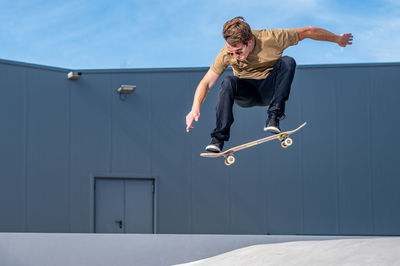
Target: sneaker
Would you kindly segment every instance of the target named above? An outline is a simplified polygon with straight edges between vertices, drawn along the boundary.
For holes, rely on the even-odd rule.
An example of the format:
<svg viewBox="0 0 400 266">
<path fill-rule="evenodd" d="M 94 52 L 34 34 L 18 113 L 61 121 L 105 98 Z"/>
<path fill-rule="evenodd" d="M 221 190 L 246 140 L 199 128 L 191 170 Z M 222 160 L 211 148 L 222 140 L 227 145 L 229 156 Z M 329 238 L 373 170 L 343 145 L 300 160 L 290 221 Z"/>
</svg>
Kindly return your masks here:
<svg viewBox="0 0 400 266">
<path fill-rule="evenodd" d="M 267 122 L 266 120 L 266 124 L 263 130 L 269 132 L 273 134 L 277 134 L 281 132 L 280 128 L 279 127 L 279 118 L 275 117 L 277 116 L 273 114 L 269 116 Z"/>
<path fill-rule="evenodd" d="M 212 138 L 210 143 L 205 149 L 206 151 L 211 152 L 217 153 L 221 152 L 224 144 L 224 141 L 221 141 L 215 138 Z"/>
</svg>

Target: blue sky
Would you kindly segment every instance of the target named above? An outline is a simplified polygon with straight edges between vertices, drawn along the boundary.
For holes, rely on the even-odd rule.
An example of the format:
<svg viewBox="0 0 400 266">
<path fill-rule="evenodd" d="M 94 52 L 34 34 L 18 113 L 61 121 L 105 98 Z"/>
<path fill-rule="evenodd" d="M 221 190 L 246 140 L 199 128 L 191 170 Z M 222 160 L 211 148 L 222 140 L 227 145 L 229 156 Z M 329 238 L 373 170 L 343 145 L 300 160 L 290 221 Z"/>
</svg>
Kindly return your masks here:
<svg viewBox="0 0 400 266">
<path fill-rule="evenodd" d="M 400 62 L 400 0 L 385 0 L 379 1 L 361 0 L 286 0 L 282 1 L 270 0 L 197 0 L 165 1 L 149 0 L 137 1 L 119 0 L 115 1 L 101 0 L 94 1 L 72 0 L 65 1 L 13 0 L 0 0 L 0 58 L 37 64 L 76 69 L 145 68 L 172 67 L 208 67 L 224 44 L 221 32 L 223 23 L 236 16 L 243 16 L 253 29 L 278 28 L 294 28 L 306 26 L 315 26 L 322 27 L 338 34 L 351 32 L 354 36 L 353 46 L 342 48 L 335 44 L 309 40 L 301 41 L 299 45 L 288 48 L 284 53 L 294 57 L 299 65 L 310 64 L 396 62 Z"/>
</svg>

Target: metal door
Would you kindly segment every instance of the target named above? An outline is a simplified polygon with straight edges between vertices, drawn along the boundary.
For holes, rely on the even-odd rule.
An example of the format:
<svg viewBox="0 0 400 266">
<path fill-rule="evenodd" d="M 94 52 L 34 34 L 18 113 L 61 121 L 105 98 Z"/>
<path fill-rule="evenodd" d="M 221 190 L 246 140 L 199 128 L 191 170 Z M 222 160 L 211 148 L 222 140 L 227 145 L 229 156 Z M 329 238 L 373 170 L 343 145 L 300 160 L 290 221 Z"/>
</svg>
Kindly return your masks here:
<svg viewBox="0 0 400 266">
<path fill-rule="evenodd" d="M 154 233 L 154 180 L 150 179 L 96 179 L 95 186 L 95 233 Z"/>
</svg>

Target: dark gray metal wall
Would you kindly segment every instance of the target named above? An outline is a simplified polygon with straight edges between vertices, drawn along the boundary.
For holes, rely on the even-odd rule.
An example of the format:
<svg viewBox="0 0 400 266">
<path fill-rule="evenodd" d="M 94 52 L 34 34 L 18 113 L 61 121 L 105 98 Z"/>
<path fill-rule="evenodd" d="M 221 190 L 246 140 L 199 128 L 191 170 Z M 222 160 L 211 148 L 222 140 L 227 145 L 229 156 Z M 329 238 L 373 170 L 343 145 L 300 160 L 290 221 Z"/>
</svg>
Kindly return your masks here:
<svg viewBox="0 0 400 266">
<path fill-rule="evenodd" d="M 0 232 L 93 232 L 93 176 L 156 178 L 156 233 L 259 234 L 315 234 L 400 235 L 400 196 L 399 143 L 396 139 L 399 130 L 400 64 L 298 66 L 291 97 L 287 105 L 287 118 L 281 122 L 284 129 L 292 129 L 304 121 L 308 122 L 307 127 L 293 137 L 294 145 L 288 149 L 281 149 L 278 142 L 267 143 L 236 153 L 237 162 L 230 167 L 224 166 L 223 160 L 202 158 L 198 155 L 209 141 L 209 131 L 214 127 L 217 86 L 212 89 L 202 109 L 200 120 L 188 135 L 185 130 L 185 116 L 190 109 L 195 87 L 207 69 L 95 70 L 82 71 L 81 79 L 76 81 L 66 80 L 67 70 L 0 60 L 0 216 Z M 235 121 L 230 142 L 225 147 L 237 145 L 264 136 L 265 108 L 243 109 L 235 106 Z M 138 89 L 123 102 L 115 90 L 122 84 L 136 84 Z"/>
</svg>

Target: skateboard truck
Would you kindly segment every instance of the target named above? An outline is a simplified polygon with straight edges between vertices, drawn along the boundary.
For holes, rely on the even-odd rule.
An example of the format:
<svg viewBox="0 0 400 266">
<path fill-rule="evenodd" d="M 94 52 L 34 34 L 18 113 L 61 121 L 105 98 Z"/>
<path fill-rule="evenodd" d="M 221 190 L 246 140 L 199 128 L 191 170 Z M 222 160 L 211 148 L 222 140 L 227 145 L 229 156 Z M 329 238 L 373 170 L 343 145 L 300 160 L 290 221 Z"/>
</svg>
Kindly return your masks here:
<svg viewBox="0 0 400 266">
<path fill-rule="evenodd" d="M 293 144 L 293 140 L 289 137 L 286 136 L 288 135 L 284 135 L 284 136 L 279 137 L 280 143 L 281 141 L 281 146 L 282 148 L 286 148 L 292 145 Z"/>
</svg>

